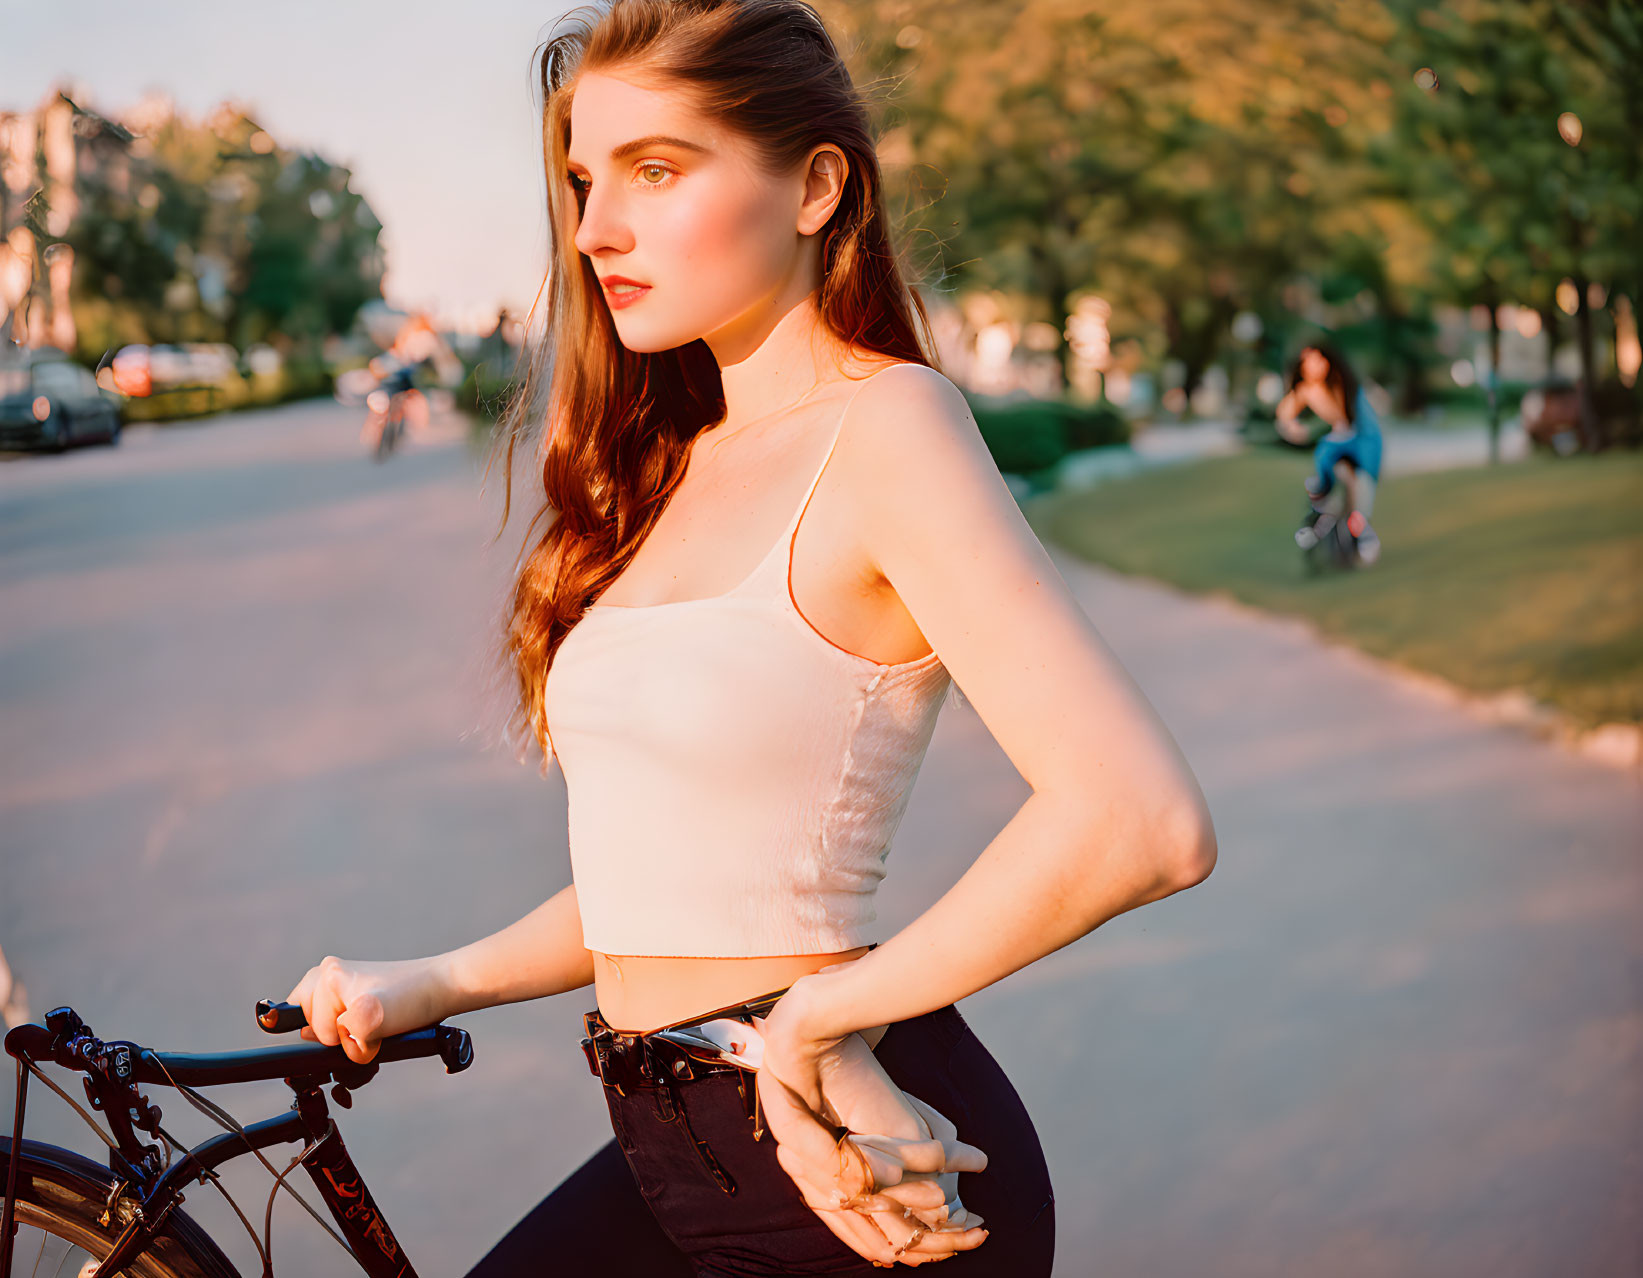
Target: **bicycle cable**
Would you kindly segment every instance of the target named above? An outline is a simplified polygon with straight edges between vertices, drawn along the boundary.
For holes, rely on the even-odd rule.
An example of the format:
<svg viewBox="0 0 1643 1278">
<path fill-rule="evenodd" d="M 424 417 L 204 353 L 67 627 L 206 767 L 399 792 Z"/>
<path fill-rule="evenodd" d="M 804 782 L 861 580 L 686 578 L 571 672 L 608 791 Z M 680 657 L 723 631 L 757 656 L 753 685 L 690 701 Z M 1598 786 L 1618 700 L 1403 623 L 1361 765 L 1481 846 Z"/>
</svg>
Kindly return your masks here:
<svg viewBox="0 0 1643 1278">
<path fill-rule="evenodd" d="M 20 1057 L 20 1065 L 26 1065 L 30 1072 L 77 1112 L 91 1130 L 114 1152 L 120 1153 L 119 1145 L 104 1132 L 89 1113 L 32 1062 Z M 220 1183 L 220 1179 L 213 1169 L 204 1169 L 201 1179 L 208 1178 L 216 1189 L 225 1197 L 249 1233 L 261 1259 L 266 1260 L 261 1244 L 253 1227 L 236 1202 Z M 169 1152 L 171 1147 L 186 1148 L 186 1144 L 167 1133 L 156 1123 L 156 1128 L 168 1148 L 167 1168 L 170 1164 Z"/>
<path fill-rule="evenodd" d="M 283 1172 L 277 1172 L 271 1162 L 251 1142 L 243 1127 L 231 1114 L 190 1087 L 176 1082 L 156 1052 L 152 1057 L 171 1085 L 192 1105 L 227 1130 L 238 1134 L 251 1152 L 275 1179 L 265 1218 L 266 1248 L 238 1203 L 223 1185 L 215 1169 L 201 1169 L 202 1180 L 208 1180 L 227 1201 L 249 1233 L 263 1266 L 264 1278 L 271 1278 L 271 1225 L 272 1203 L 279 1189 L 284 1188 L 328 1235 L 358 1264 L 360 1259 L 354 1249 L 285 1178 L 295 1167 L 337 1129 L 333 1118 L 324 1134 L 301 1152 Z M 121 1153 L 118 1143 L 107 1135 L 90 1114 L 32 1061 L 19 1057 L 19 1062 L 71 1107 L 110 1150 Z M 165 1169 L 171 1166 L 173 1149 L 193 1149 L 156 1123 L 156 1130 L 166 1147 Z"/>
<path fill-rule="evenodd" d="M 328 1120 L 327 1130 L 298 1154 L 276 1178 L 276 1183 L 270 1191 L 265 1212 L 264 1243 L 263 1257 L 264 1267 L 263 1278 L 273 1278 L 271 1255 L 272 1247 L 271 1226 L 274 1203 L 278 1191 L 283 1185 L 286 1176 L 305 1159 L 337 1130 L 334 1120 Z M 350 1247 L 350 1255 L 354 1255 Z"/>
<path fill-rule="evenodd" d="M 263 1261 L 265 1274 L 268 1270 L 267 1257 L 252 1225 L 237 1203 L 221 1183 L 221 1179 L 214 1169 L 205 1169 L 202 1173 L 202 1182 L 207 1180 L 223 1196 L 247 1230 L 258 1253 L 259 1259 Z M 175 1139 L 166 1134 L 165 1138 L 170 1142 Z M 177 1147 L 186 1148 L 180 1140 Z"/>
<path fill-rule="evenodd" d="M 202 1112 L 211 1117 L 227 1130 L 238 1133 L 249 1149 L 276 1180 L 274 1192 L 283 1187 L 342 1249 L 358 1263 L 358 1255 L 345 1239 L 326 1223 L 300 1193 L 285 1181 L 281 1173 L 276 1172 L 271 1162 L 251 1142 L 243 1127 L 228 1112 L 199 1094 L 192 1088 L 175 1082 L 157 1053 L 154 1059 L 173 1087 Z M 257 1243 L 255 1231 L 227 1191 L 219 1182 L 219 1178 L 213 1170 L 209 1175 L 218 1189 L 229 1201 Z M 269 1258 L 258 1243 L 259 1255 L 267 1266 Z M 334 1119 L 325 1136 L 335 1129 Z M 305 1150 L 299 1160 L 310 1152 Z"/>
<path fill-rule="evenodd" d="M 119 1145 L 102 1131 L 94 1119 L 71 1097 L 36 1066 L 34 1062 L 20 1057 L 20 1063 L 26 1065 L 30 1072 L 52 1090 L 77 1112 L 99 1138 L 112 1150 L 119 1152 Z"/>
</svg>

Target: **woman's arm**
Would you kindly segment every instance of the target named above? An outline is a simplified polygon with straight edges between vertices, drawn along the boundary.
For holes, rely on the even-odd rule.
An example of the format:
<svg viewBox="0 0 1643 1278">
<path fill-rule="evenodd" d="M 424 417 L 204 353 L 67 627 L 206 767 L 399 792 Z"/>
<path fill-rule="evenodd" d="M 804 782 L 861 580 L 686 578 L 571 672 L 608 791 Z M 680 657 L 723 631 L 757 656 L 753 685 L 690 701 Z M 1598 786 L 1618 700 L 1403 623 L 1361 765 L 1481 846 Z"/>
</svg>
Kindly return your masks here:
<svg viewBox="0 0 1643 1278">
<path fill-rule="evenodd" d="M 1296 387 L 1287 392 L 1275 407 L 1275 425 L 1280 435 L 1293 444 L 1303 445 L 1308 442 L 1309 430 L 1299 422 L 1299 414 L 1306 406 L 1300 388 Z"/>
<path fill-rule="evenodd" d="M 301 1005 L 308 1023 L 300 1032 L 303 1038 L 342 1048 L 350 1058 L 363 1064 L 374 1057 L 382 1039 L 470 1010 L 549 995 L 586 986 L 594 981 L 591 953 L 584 948 L 575 885 L 561 891 L 519 921 L 490 936 L 442 955 L 406 960 L 347 960 L 329 954 L 303 976 L 286 1000 Z"/>
<path fill-rule="evenodd" d="M 575 884 L 571 884 L 509 927 L 434 958 L 447 993 L 447 1016 L 497 1005 L 544 997 L 591 985 L 595 978 L 592 955 L 584 946 Z"/>
<path fill-rule="evenodd" d="M 956 386 L 934 370 L 912 366 L 881 375 L 857 396 L 841 442 L 856 522 L 869 553 L 1033 793 L 952 889 L 909 926 L 855 963 L 799 981 L 785 1018 L 799 1017 L 809 1038 L 826 1039 L 931 1011 L 978 991 L 1090 932 L 1109 918 L 1202 881 L 1216 863 L 1216 839 L 1202 791 L 1169 731 L 1086 616 L 1011 497 Z"/>
</svg>

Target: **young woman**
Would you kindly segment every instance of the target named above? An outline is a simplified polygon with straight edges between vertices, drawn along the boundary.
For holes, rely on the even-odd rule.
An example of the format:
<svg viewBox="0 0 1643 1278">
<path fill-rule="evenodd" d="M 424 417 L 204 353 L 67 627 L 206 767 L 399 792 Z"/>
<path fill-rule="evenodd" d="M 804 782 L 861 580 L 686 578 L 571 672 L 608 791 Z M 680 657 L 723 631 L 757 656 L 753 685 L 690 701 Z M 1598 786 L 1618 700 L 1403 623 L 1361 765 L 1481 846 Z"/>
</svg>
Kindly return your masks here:
<svg viewBox="0 0 1643 1278">
<path fill-rule="evenodd" d="M 863 1274 L 895 1264 L 947 1263 L 949 1274 L 1048 1276 L 1053 1252 L 1054 1199 L 1036 1131 L 1015 1090 L 953 1005 L 1130 909 L 1201 881 L 1215 864 L 1215 839 L 1200 789 L 1168 732 L 1097 633 L 1019 512 L 956 388 L 932 366 L 923 307 L 903 282 L 887 230 L 874 142 L 863 106 L 825 26 L 800 0 L 618 0 L 547 44 L 541 62 L 551 235 L 546 385 L 540 462 L 548 521 L 520 571 L 507 638 L 523 720 L 566 781 L 573 884 L 506 929 L 436 958 L 386 963 L 325 959 L 295 987 L 316 1039 L 368 1060 L 382 1037 L 476 1008 L 595 986 L 584 1049 L 603 1082 L 615 1138 L 517 1224 L 472 1274 Z M 947 689 L 956 680 L 1034 792 L 952 890 L 896 936 L 870 945 L 874 891 Z M 700 1048 L 716 1026 L 731 1033 L 724 1051 Z M 507 446 L 529 438 L 522 408 Z"/>
<path fill-rule="evenodd" d="M 1381 465 L 1382 439 L 1377 416 L 1349 364 L 1339 352 L 1322 343 L 1303 347 L 1291 368 L 1288 391 L 1274 410 L 1278 431 L 1293 443 L 1305 444 L 1308 434 L 1297 418 L 1308 407 L 1332 428 L 1316 442 L 1313 473 L 1304 481 L 1308 496 L 1316 503 L 1323 501 L 1334 486 L 1336 465 L 1343 460 L 1352 462 L 1352 512 L 1348 518 L 1348 529 L 1356 540 L 1359 558 L 1371 564 L 1379 557 L 1380 542 L 1369 522 Z M 1297 543 L 1307 550 L 1318 539 L 1310 520 L 1296 534 Z"/>
</svg>

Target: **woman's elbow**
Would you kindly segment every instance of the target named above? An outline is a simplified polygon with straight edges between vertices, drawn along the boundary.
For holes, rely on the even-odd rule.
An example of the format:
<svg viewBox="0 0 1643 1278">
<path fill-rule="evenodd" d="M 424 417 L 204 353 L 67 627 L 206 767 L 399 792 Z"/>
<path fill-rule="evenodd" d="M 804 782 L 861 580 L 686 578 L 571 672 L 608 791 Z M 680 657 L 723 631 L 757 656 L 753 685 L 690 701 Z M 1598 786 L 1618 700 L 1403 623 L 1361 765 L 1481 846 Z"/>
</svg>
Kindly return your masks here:
<svg viewBox="0 0 1643 1278">
<path fill-rule="evenodd" d="M 1163 870 L 1174 891 L 1178 891 L 1199 884 L 1210 875 L 1217 861 L 1218 846 L 1213 824 L 1207 809 L 1201 804 L 1192 804 L 1178 808 L 1169 824 L 1170 834 L 1168 838 Z"/>
</svg>

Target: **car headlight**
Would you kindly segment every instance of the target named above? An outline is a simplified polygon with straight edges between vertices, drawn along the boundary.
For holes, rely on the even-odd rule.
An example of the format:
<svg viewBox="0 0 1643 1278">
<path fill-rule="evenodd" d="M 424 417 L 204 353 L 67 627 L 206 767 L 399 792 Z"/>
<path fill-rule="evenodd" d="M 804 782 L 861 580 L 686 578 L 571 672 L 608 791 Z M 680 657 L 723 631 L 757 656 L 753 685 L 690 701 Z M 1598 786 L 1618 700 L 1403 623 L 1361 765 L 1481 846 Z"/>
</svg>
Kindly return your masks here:
<svg viewBox="0 0 1643 1278">
<path fill-rule="evenodd" d="M 45 422 L 51 413 L 51 402 L 47 396 L 42 395 L 35 398 L 32 405 L 33 415 L 38 422 Z"/>
</svg>

